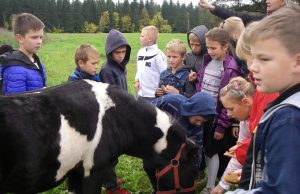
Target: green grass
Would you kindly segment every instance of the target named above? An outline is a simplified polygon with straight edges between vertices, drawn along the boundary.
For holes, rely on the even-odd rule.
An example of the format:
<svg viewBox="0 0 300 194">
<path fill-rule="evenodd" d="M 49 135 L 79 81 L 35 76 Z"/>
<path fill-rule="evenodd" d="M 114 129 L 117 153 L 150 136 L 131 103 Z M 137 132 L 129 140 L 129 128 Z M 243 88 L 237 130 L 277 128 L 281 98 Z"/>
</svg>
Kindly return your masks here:
<svg viewBox="0 0 300 194">
<path fill-rule="evenodd" d="M 74 56 L 75 50 L 79 45 L 84 44 L 92 44 L 99 50 L 100 54 L 100 66 L 105 60 L 105 49 L 104 51 L 106 35 L 108 34 L 102 33 L 96 34 L 46 34 L 45 39 L 45 43 L 42 47 L 38 54 L 43 63 L 45 64 L 48 78 L 48 86 L 52 86 L 66 82 L 69 75 L 75 68 L 74 60 Z M 128 81 L 129 91 L 132 92 L 133 90 L 133 83 L 136 70 L 136 55 L 138 51 L 141 47 L 139 41 L 139 33 L 126 33 L 124 34 L 131 47 L 132 47 L 131 56 L 129 63 L 127 66 L 128 76 Z M 175 38 L 180 38 L 186 42 L 186 34 L 160 34 L 159 38 L 158 43 L 159 48 L 163 51 L 165 51 L 165 46 L 170 39 Z"/>
<path fill-rule="evenodd" d="M 104 51 L 106 35 L 105 33 L 91 34 L 48 34 L 45 35 L 44 44 L 38 54 L 41 60 L 45 64 L 47 75 L 47 79 L 48 87 L 60 84 L 65 83 L 68 77 L 75 67 L 74 58 L 75 49 L 82 44 L 93 44 L 99 51 L 101 56 L 100 59 L 100 66 L 105 60 L 105 51 Z M 117 166 L 117 174 L 125 180 L 124 187 L 133 193 L 151 193 L 151 186 L 147 176 L 143 170 L 141 160 L 139 159 L 123 155 L 124 156 L 119 157 L 119 162 Z M 137 52 L 141 47 L 139 41 L 139 33 L 127 33 L 129 34 L 124 34 L 132 49 L 130 62 L 127 66 L 129 91 L 133 93 L 133 83 L 136 70 L 136 56 Z M 158 46 L 164 53 L 167 42 L 174 38 L 178 38 L 186 42 L 186 34 L 160 34 L 158 42 Z M 66 189 L 66 185 L 65 183 L 47 192 L 43 194 L 63 194 L 67 193 Z"/>
</svg>

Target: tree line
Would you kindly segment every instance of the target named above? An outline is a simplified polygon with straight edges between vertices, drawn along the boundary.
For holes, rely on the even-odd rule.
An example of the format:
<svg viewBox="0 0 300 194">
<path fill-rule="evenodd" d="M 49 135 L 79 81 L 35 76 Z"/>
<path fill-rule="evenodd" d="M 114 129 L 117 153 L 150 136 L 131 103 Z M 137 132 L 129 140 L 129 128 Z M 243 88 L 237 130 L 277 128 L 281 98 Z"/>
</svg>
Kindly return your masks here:
<svg viewBox="0 0 300 194">
<path fill-rule="evenodd" d="M 203 24 L 210 28 L 216 25 L 220 21 L 208 11 L 199 9 L 191 3 L 187 5 L 183 3 L 164 0 L 162 5 L 155 4 L 153 0 L 134 0 L 115 3 L 111 0 L 24 0 L 0 0 L 0 27 L 7 29 L 11 29 L 11 23 L 12 19 L 17 13 L 26 12 L 32 13 L 41 19 L 45 23 L 47 32 L 61 33 L 62 32 L 74 33 L 85 32 L 89 33 L 98 32 L 107 32 L 112 28 L 120 30 L 122 32 L 139 32 L 143 26 L 154 25 L 158 28 L 160 32 L 173 32 L 184 33 L 198 25 Z"/>
</svg>

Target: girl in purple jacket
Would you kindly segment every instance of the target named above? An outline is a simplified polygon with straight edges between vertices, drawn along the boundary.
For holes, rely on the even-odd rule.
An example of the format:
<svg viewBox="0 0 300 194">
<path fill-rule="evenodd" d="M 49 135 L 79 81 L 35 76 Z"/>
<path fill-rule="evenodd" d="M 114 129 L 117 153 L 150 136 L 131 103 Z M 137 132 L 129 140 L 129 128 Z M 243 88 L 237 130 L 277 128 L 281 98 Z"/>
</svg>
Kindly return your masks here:
<svg viewBox="0 0 300 194">
<path fill-rule="evenodd" d="M 243 72 L 238 66 L 234 58 L 229 54 L 232 49 L 230 42 L 230 36 L 228 32 L 222 29 L 215 28 L 206 33 L 206 43 L 208 55 L 204 55 L 202 67 L 197 73 L 191 73 L 188 80 L 196 82 L 196 92 L 206 92 L 212 95 L 215 99 L 217 115 L 215 118 L 212 126 L 204 130 L 204 146 L 206 162 L 208 170 L 208 179 L 206 189 L 202 192 L 209 192 L 215 186 L 215 182 L 217 175 L 221 175 L 226 167 L 229 160 L 228 158 L 223 157 L 224 152 L 232 146 L 234 145 L 236 140 L 231 131 L 233 122 L 227 115 L 226 110 L 223 106 L 220 100 L 219 93 L 220 89 L 227 85 L 231 78 L 238 76 L 242 76 Z"/>
</svg>

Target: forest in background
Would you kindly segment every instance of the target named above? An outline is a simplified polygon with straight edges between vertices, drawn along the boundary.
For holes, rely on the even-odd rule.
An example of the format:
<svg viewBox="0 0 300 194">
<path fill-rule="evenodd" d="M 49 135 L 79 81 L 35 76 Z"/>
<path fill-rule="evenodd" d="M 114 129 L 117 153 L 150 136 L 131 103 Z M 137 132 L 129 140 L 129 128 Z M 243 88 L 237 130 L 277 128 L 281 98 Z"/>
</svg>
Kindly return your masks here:
<svg viewBox="0 0 300 194">
<path fill-rule="evenodd" d="M 0 0 L 0 27 L 11 31 L 11 23 L 12 19 L 17 13 L 26 12 L 34 14 L 38 17 L 45 23 L 47 32 L 58 33 L 83 33 L 106 32 L 113 28 L 125 32 L 139 32 L 142 27 L 148 25 L 155 25 L 162 32 L 169 33 L 173 32 L 178 33 L 184 33 L 198 25 L 203 24 L 210 28 L 214 26 L 221 21 L 216 17 L 212 15 L 209 11 L 201 9 L 191 3 L 187 5 L 178 1 L 164 0 L 162 5 L 155 4 L 153 0 L 134 0 L 115 3 L 111 0 Z M 238 10 L 261 12 L 265 11 L 263 0 L 252 0 L 250 5 L 242 4 L 242 0 L 231 0 L 231 7 Z M 216 4 L 228 4 L 228 0 L 217 0 Z"/>
</svg>

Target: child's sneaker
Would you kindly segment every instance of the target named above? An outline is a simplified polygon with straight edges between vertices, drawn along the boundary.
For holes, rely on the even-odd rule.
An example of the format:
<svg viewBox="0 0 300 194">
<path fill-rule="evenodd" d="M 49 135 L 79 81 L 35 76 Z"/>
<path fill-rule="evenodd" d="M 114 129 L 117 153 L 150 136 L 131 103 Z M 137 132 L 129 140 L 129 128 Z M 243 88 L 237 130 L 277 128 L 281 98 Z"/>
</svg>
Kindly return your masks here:
<svg viewBox="0 0 300 194">
<path fill-rule="evenodd" d="M 107 189 L 106 190 L 106 194 L 132 194 L 130 192 L 123 188 L 119 187 L 113 190 Z"/>
</svg>

